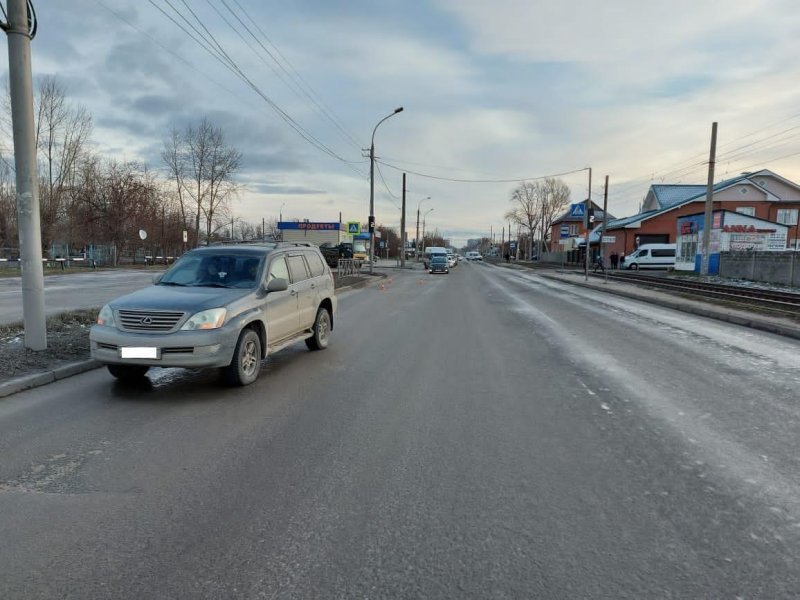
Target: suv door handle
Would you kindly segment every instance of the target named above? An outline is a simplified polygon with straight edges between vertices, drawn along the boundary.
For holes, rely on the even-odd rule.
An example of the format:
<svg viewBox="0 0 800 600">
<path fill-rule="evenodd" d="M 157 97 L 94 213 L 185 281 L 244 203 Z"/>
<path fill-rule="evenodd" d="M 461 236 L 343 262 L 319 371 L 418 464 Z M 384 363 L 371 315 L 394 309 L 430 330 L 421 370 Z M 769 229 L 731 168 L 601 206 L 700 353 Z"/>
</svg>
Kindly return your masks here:
<svg viewBox="0 0 800 600">
<path fill-rule="evenodd" d="M 295 290 L 291 290 L 290 293 L 292 296 L 296 296 L 298 292 Z"/>
<path fill-rule="evenodd" d="M 316 285 L 317 284 L 312 283 L 310 287 L 312 288 L 310 289 L 315 289 Z"/>
</svg>

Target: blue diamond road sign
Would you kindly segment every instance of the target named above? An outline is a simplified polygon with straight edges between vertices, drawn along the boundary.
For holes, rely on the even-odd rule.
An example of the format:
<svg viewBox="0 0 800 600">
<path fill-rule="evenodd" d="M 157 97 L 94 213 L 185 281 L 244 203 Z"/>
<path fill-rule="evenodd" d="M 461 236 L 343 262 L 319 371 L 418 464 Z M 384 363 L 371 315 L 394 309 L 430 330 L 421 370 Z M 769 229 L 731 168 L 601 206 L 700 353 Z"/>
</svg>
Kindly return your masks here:
<svg viewBox="0 0 800 600">
<path fill-rule="evenodd" d="M 572 204 L 570 207 L 570 216 L 575 217 L 585 217 L 585 203 L 579 203 L 577 204 Z"/>
</svg>

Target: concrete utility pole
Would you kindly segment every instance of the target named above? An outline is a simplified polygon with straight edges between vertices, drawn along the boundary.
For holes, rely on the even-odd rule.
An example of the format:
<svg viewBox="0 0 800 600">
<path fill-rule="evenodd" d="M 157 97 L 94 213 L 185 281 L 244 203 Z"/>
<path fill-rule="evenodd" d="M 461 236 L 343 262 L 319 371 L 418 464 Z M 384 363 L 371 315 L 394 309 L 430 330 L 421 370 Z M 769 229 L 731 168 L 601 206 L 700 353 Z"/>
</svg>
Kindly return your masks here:
<svg viewBox="0 0 800 600">
<path fill-rule="evenodd" d="M 418 262 L 419 260 L 420 230 L 419 232 L 420 218 L 420 211 L 421 205 L 425 200 L 430 200 L 431 196 L 427 196 L 429 197 L 424 198 L 418 202 L 416 225 L 415 248 L 415 261 Z"/>
<path fill-rule="evenodd" d="M 405 256 L 406 234 L 406 173 L 402 173 L 402 204 L 400 246 L 401 244 L 400 257 L 400 264 L 401 268 L 405 268 Z"/>
<path fill-rule="evenodd" d="M 586 228 L 585 239 L 585 281 L 588 281 L 588 277 L 590 265 L 590 227 L 591 223 L 589 214 L 591 209 L 592 173 L 592 169 L 589 167 L 589 190 L 585 210 L 585 219 L 584 219 Z"/>
<path fill-rule="evenodd" d="M 605 244 L 604 240 L 608 218 L 607 214 L 608 194 L 608 187 L 609 177 L 607 174 L 605 177 L 604 197 L 603 214 L 603 221 L 601 225 L 601 235 L 600 241 L 601 253 L 601 260 L 603 261 L 604 281 L 606 284 L 608 280 L 608 270 L 605 266 Z"/>
<path fill-rule="evenodd" d="M 712 225 L 713 191 L 717 131 L 717 122 L 712 122 L 712 128 L 707 185 L 702 242 L 701 268 L 700 275 L 707 276 L 709 272 L 710 248 L 710 237 Z"/>
<path fill-rule="evenodd" d="M 24 336 L 25 347 L 34 350 L 43 350 L 47 347 L 40 218 L 33 105 L 31 55 L 30 48 L 31 35 L 26 0 L 8 0 L 8 22 L 4 28 L 8 36 L 9 58 L 9 75 L 16 177 L 16 198 L 18 217 L 23 306 Z"/>
</svg>

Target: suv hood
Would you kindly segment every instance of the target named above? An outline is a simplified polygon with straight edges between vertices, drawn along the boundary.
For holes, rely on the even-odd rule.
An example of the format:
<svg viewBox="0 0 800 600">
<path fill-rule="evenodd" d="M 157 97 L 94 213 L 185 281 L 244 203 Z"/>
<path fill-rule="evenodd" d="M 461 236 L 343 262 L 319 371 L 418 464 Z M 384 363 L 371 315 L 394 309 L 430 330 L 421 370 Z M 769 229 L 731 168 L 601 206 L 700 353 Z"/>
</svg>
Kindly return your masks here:
<svg viewBox="0 0 800 600">
<path fill-rule="evenodd" d="M 109 304 L 114 309 L 145 309 L 183 311 L 192 313 L 212 308 L 223 307 L 254 292 L 254 289 L 239 289 L 212 287 L 180 287 L 164 285 L 154 285 L 114 299 Z"/>
</svg>

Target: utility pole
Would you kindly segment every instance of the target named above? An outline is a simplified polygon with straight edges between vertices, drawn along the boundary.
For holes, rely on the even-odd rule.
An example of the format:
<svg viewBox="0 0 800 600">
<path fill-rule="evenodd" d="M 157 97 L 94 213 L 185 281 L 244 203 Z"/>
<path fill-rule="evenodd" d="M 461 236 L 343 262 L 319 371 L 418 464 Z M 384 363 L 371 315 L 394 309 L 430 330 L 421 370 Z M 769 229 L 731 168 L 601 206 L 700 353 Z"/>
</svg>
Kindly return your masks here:
<svg viewBox="0 0 800 600">
<path fill-rule="evenodd" d="M 406 173 L 402 173 L 402 202 L 401 225 L 400 246 L 401 244 L 400 255 L 400 264 L 401 268 L 405 268 L 405 257 L 406 235 Z"/>
<path fill-rule="evenodd" d="M 419 242 L 420 244 L 419 235 L 419 231 L 420 209 L 418 204 L 416 223 L 415 248 L 415 262 L 419 262 Z"/>
<path fill-rule="evenodd" d="M 584 219 L 586 227 L 585 240 L 585 281 L 588 281 L 588 277 L 590 265 L 590 218 L 589 214 L 591 209 L 592 174 L 592 169 L 589 167 L 589 190 L 585 210 L 585 219 Z"/>
<path fill-rule="evenodd" d="M 710 248 L 710 237 L 712 225 L 713 191 L 717 131 L 717 123 L 713 121 L 711 139 L 706 196 L 702 244 L 701 268 L 700 275 L 707 276 L 709 272 Z"/>
<path fill-rule="evenodd" d="M 36 27 L 32 14 L 30 29 L 26 0 L 8 0 L 8 22 L 2 25 L 8 36 L 9 60 L 9 77 L 16 178 L 16 198 L 18 218 L 23 305 L 24 337 L 24 347 L 37 351 L 47 349 L 47 337 L 45 313 L 39 198 L 34 126 L 31 57 L 30 43 Z"/>
<path fill-rule="evenodd" d="M 604 281 L 606 284 L 608 280 L 608 269 L 605 268 L 605 244 L 604 239 L 608 218 L 607 214 L 608 194 L 608 187 L 609 177 L 607 174 L 605 177 L 604 197 L 603 214 L 603 221 L 601 227 L 601 236 L 600 240 L 601 254 L 601 260 L 603 261 Z"/>
</svg>

